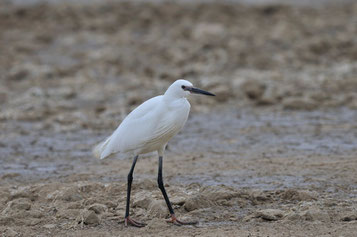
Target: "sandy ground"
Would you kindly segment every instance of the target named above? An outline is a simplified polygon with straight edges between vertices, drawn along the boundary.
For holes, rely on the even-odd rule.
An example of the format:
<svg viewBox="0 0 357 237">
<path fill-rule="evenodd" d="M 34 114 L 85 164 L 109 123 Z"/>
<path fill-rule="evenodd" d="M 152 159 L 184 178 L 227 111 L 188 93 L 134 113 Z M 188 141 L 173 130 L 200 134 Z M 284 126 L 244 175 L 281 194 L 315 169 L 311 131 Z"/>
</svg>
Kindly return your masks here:
<svg viewBox="0 0 357 237">
<path fill-rule="evenodd" d="M 0 13 L 0 234 L 6 236 L 357 236 L 357 77 L 357 4 L 350 3 L 331 6 L 307 7 L 274 5 L 262 6 L 209 3 L 203 4 L 181 3 L 123 3 L 115 2 L 87 5 L 70 3 L 62 4 L 22 6 L 0 2 Z M 113 131 L 127 113 L 148 98 L 163 93 L 169 84 L 177 78 L 188 79 L 198 86 L 218 94 L 215 98 L 191 97 L 192 113 L 183 131 L 170 141 L 164 160 L 164 181 L 177 215 L 183 219 L 200 220 L 195 227 L 180 227 L 167 224 L 168 212 L 156 183 L 157 169 L 157 154 L 145 155 L 139 159 L 134 176 L 132 204 L 132 216 L 149 224 L 143 229 L 125 228 L 123 224 L 127 174 L 132 160 L 94 160 L 90 148 Z"/>
</svg>

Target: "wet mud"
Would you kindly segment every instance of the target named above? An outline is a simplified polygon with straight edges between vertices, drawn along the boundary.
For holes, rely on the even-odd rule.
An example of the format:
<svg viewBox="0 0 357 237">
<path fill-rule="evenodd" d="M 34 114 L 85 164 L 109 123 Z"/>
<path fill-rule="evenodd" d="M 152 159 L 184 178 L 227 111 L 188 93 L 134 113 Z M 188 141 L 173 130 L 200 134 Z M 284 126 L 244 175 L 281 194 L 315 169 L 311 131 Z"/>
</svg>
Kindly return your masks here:
<svg viewBox="0 0 357 237">
<path fill-rule="evenodd" d="M 357 6 L 354 2 L 320 7 L 275 5 L 253 6 L 229 3 L 130 3 L 116 2 L 87 4 L 61 3 L 24 6 L 1 2 L 0 7 L 0 203 L 0 233 L 5 236 L 354 236 L 357 231 L 357 61 L 356 26 Z M 150 154 L 140 157 L 135 170 L 131 205 L 133 217 L 148 224 L 144 229 L 125 228 L 123 222 L 126 192 L 126 179 L 132 160 L 109 159 L 96 161 L 91 154 L 91 147 L 112 132 L 128 112 L 145 100 L 163 92 L 176 78 L 186 78 L 201 87 L 217 94 L 216 98 L 191 97 L 192 111 L 185 128 L 170 141 L 164 159 L 164 182 L 177 215 L 184 220 L 200 220 L 195 227 L 177 227 L 165 222 L 168 212 L 157 184 L 157 154 Z"/>
</svg>

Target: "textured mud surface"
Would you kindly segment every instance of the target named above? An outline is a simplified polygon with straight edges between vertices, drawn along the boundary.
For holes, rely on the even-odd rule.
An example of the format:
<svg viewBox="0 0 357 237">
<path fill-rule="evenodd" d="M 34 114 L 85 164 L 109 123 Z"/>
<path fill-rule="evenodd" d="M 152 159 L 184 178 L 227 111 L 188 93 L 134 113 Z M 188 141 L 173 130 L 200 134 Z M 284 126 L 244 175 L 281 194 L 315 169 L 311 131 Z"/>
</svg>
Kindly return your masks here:
<svg viewBox="0 0 357 237">
<path fill-rule="evenodd" d="M 53 5 L 15 6 L 1 1 L 0 7 L 0 233 L 4 236 L 298 236 L 354 236 L 357 231 L 357 50 L 356 37 L 357 5 L 352 3 L 330 7 L 253 6 L 221 4 L 144 4 L 112 3 L 104 5 L 57 4 Z M 157 165 L 156 153 L 139 158 L 134 177 L 132 207 L 133 217 L 149 224 L 144 229 L 124 228 L 123 222 L 127 176 L 132 160 L 95 160 L 90 152 L 92 146 L 110 133 L 127 113 L 148 98 L 161 93 L 177 78 L 184 78 L 219 95 L 215 98 L 191 97 L 192 113 L 183 131 L 170 142 L 164 161 L 164 178 L 170 198 L 179 217 L 201 221 L 194 227 L 178 227 L 165 223 L 168 213 L 160 192 L 156 185 Z"/>
</svg>

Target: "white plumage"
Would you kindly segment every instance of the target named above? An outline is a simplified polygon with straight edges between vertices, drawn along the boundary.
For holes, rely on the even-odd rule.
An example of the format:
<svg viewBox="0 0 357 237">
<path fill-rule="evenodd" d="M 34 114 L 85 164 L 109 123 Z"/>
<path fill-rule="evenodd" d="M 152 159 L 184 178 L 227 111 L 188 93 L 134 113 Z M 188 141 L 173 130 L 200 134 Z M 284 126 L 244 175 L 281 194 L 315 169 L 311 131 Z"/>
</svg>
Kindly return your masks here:
<svg viewBox="0 0 357 237">
<path fill-rule="evenodd" d="M 128 155 L 133 155 L 134 159 L 128 177 L 128 183 L 126 204 L 125 221 L 124 219 L 125 226 L 131 225 L 137 227 L 144 227 L 146 224 L 133 220 L 130 216 L 130 195 L 134 169 L 139 155 L 157 150 L 159 156 L 158 185 L 163 195 L 171 216 L 170 222 L 179 225 L 193 225 L 198 222 L 184 222 L 177 219 L 165 189 L 162 176 L 162 165 L 163 153 L 168 141 L 176 134 L 180 131 L 186 122 L 190 111 L 190 105 L 186 98 L 191 93 L 202 94 L 214 96 L 214 94 L 193 87 L 191 83 L 185 80 L 177 80 L 168 88 L 164 95 L 161 95 L 148 100 L 131 112 L 122 122 L 112 135 L 105 140 L 94 147 L 93 152 L 97 158 L 103 159 L 114 154 L 119 154 L 122 159 Z"/>
<path fill-rule="evenodd" d="M 213 94 L 194 88 L 190 82 L 185 80 L 177 80 L 168 88 L 164 95 L 157 96 L 146 101 L 130 113 L 122 122 L 110 137 L 97 145 L 93 150 L 95 157 L 103 159 L 118 153 L 120 158 L 130 155 L 134 156 L 154 151 L 158 151 L 161 156 L 168 141 L 182 129 L 188 117 L 190 109 L 190 104 L 186 98 L 191 93 L 197 93 L 209 95 Z"/>
</svg>

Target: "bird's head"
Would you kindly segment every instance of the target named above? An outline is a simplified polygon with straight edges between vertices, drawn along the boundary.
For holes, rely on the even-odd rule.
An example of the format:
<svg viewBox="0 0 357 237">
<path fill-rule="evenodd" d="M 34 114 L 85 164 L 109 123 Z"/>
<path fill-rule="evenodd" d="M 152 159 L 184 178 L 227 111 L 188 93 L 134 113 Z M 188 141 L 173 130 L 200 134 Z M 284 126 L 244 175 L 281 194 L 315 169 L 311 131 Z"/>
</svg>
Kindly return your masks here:
<svg viewBox="0 0 357 237">
<path fill-rule="evenodd" d="M 186 80 L 180 79 L 181 80 L 176 80 L 167 90 L 165 93 L 165 95 L 166 95 L 177 98 L 185 98 L 190 94 L 201 94 L 211 96 L 215 96 L 215 95 L 209 92 L 193 87 L 192 83 Z"/>
</svg>

